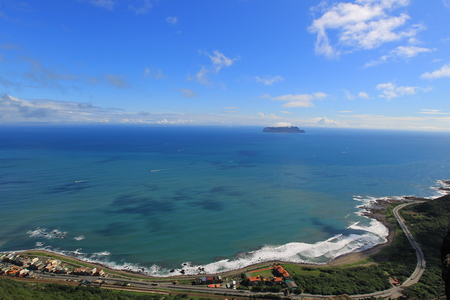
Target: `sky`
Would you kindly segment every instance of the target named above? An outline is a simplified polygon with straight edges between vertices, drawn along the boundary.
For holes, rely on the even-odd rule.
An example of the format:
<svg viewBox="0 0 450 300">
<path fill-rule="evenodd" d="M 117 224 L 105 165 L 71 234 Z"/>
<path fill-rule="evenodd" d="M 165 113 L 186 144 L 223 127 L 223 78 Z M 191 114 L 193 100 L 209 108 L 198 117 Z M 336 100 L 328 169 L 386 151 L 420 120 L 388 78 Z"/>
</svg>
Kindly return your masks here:
<svg viewBox="0 0 450 300">
<path fill-rule="evenodd" d="M 290 124 L 301 127 L 320 126 L 329 127 L 450 131 L 450 0 L 326 0 L 0 0 L 0 124 L 48 124 L 121 123 L 163 125 L 238 125 L 269 126 L 275 124 Z"/>
</svg>

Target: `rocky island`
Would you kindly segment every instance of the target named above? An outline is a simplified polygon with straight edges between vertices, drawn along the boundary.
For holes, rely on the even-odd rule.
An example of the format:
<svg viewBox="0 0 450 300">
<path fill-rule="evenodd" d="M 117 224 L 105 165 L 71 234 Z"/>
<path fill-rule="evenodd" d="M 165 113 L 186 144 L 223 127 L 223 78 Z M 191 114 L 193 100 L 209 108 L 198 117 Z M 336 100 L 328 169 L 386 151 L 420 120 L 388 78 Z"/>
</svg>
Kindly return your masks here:
<svg viewBox="0 0 450 300">
<path fill-rule="evenodd" d="M 284 127 L 265 127 L 262 132 L 279 133 L 305 133 L 305 131 L 298 128 L 299 127 L 293 126 L 288 126 Z"/>
</svg>

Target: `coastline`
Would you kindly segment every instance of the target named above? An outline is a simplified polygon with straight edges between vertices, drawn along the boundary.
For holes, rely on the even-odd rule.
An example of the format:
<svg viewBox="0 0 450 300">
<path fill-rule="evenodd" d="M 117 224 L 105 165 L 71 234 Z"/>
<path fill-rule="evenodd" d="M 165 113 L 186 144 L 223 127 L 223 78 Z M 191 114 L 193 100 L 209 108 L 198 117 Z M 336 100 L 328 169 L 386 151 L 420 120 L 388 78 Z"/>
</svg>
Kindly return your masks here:
<svg viewBox="0 0 450 300">
<path fill-rule="evenodd" d="M 391 245 L 395 238 L 395 224 L 388 223 L 385 216 L 382 211 L 387 208 L 388 204 L 394 202 L 399 204 L 405 202 L 413 200 L 431 200 L 429 199 L 410 197 L 402 197 L 402 199 L 396 199 L 390 198 L 378 199 L 372 202 L 368 205 L 361 206 L 362 211 L 362 215 L 368 218 L 376 220 L 384 225 L 388 230 L 387 241 L 376 245 L 368 249 L 353 252 L 341 255 L 326 263 L 322 264 L 302 263 L 298 263 L 276 260 L 263 262 L 246 266 L 242 268 L 223 272 L 208 274 L 204 273 L 198 274 L 191 274 L 187 275 L 179 274 L 167 276 L 153 276 L 130 270 L 124 269 L 115 269 L 111 268 L 106 265 L 99 262 L 92 262 L 68 255 L 43 249 L 35 249 L 20 251 L 16 253 L 26 253 L 33 254 L 44 253 L 58 257 L 64 260 L 70 260 L 80 264 L 104 269 L 111 273 L 115 273 L 120 275 L 138 277 L 145 279 L 168 280 L 175 278 L 189 278 L 210 275 L 220 275 L 225 276 L 242 273 L 249 270 L 276 264 L 288 263 L 302 266 L 333 267 L 354 264 L 363 261 L 376 254 L 384 248 Z"/>
<path fill-rule="evenodd" d="M 184 273 L 165 276 L 155 276 L 124 268 L 112 268 L 105 264 L 82 259 L 62 253 L 44 249 L 34 249 L 18 251 L 9 251 L 16 253 L 44 253 L 61 258 L 67 261 L 72 261 L 81 265 L 96 267 L 100 267 L 108 272 L 126 276 L 138 277 L 142 279 L 148 279 L 161 281 L 176 278 L 188 279 L 200 276 L 215 275 L 219 275 L 226 276 L 240 274 L 247 271 L 276 264 L 293 264 L 301 266 L 316 267 L 335 267 L 354 264 L 363 261 L 376 254 L 386 247 L 390 246 L 394 242 L 396 230 L 396 224 L 389 223 L 384 212 L 388 207 L 389 204 L 394 203 L 398 204 L 415 201 L 430 201 L 445 195 L 450 194 L 450 180 L 438 180 L 438 186 L 431 187 L 439 193 L 435 196 L 425 197 L 408 196 L 375 198 L 357 207 L 360 209 L 360 215 L 377 221 L 384 225 L 388 230 L 388 234 L 385 242 L 363 250 L 358 250 L 338 256 L 326 263 L 321 264 L 307 263 L 300 263 L 278 260 L 266 261 L 248 265 L 244 267 L 227 271 L 213 273 L 183 274 Z"/>
</svg>

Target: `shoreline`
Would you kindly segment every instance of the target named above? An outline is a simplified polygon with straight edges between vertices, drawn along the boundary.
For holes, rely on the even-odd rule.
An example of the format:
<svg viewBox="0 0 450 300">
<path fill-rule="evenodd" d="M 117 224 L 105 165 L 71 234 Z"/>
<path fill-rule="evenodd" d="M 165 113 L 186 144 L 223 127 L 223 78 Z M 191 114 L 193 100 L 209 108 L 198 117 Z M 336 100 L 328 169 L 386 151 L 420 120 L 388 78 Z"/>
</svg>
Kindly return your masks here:
<svg viewBox="0 0 450 300">
<path fill-rule="evenodd" d="M 220 275 L 225 276 L 242 273 L 253 269 L 275 264 L 293 264 L 301 266 L 318 267 L 335 267 L 357 263 L 367 259 L 381 251 L 382 249 L 391 245 L 395 238 L 395 224 L 387 223 L 385 214 L 381 212 L 387 208 L 388 203 L 402 203 L 414 200 L 420 200 L 429 201 L 430 199 L 406 196 L 401 199 L 386 198 L 373 201 L 369 205 L 361 206 L 362 212 L 362 216 L 376 220 L 384 225 L 388 230 L 387 241 L 381 244 L 378 244 L 368 249 L 349 253 L 341 255 L 328 262 L 323 264 L 303 263 L 297 263 L 277 260 L 258 263 L 246 266 L 238 269 L 215 273 L 184 274 L 180 274 L 165 276 L 153 276 L 130 270 L 124 269 L 115 269 L 99 262 L 92 262 L 61 253 L 43 249 L 33 249 L 21 251 L 16 251 L 16 253 L 45 253 L 49 255 L 56 256 L 64 260 L 71 260 L 77 263 L 103 269 L 109 272 L 125 276 L 130 276 L 139 277 L 143 279 L 164 280 L 169 280 L 175 278 L 182 278 L 186 279 L 194 277 Z"/>
<path fill-rule="evenodd" d="M 79 264 L 98 268 L 99 267 L 111 273 L 115 273 L 126 277 L 130 276 L 157 281 L 173 280 L 174 278 L 181 279 L 188 279 L 200 276 L 226 276 L 238 274 L 248 271 L 263 267 L 270 266 L 274 264 L 294 264 L 299 266 L 318 267 L 336 267 L 354 264 L 365 260 L 381 251 L 382 249 L 391 245 L 394 241 L 396 232 L 395 228 L 397 223 L 393 224 L 388 222 L 384 213 L 390 203 L 396 203 L 400 205 L 401 203 L 417 201 L 430 201 L 441 197 L 450 193 L 450 180 L 438 180 L 438 187 L 432 187 L 432 189 L 437 190 L 439 195 L 427 197 L 406 196 L 396 197 L 384 197 L 371 200 L 365 204 L 358 206 L 360 210 L 360 215 L 378 221 L 388 229 L 388 234 L 386 237 L 386 242 L 382 243 L 361 251 L 355 251 L 338 256 L 326 263 L 321 264 L 309 263 L 300 263 L 278 260 L 266 261 L 248 265 L 244 267 L 227 271 L 212 273 L 182 274 L 175 274 L 167 276 L 159 276 L 149 275 L 141 272 L 123 268 L 119 269 L 112 268 L 101 262 L 95 262 L 62 253 L 44 249 L 34 249 L 15 251 L 8 251 L 8 253 L 44 253 L 61 258 L 64 260 L 71 260 Z"/>
</svg>

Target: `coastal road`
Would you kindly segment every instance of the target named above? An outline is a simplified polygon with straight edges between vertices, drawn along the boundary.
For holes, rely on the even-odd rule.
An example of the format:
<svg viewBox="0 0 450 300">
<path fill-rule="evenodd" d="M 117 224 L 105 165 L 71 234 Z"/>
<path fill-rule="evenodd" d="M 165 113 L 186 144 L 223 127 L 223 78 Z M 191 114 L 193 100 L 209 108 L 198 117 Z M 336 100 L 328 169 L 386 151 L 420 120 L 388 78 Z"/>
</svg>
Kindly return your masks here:
<svg viewBox="0 0 450 300">
<path fill-rule="evenodd" d="M 377 297 L 390 298 L 394 299 L 399 297 L 402 295 L 401 292 L 403 288 L 410 286 L 418 282 L 423 274 L 426 267 L 426 263 L 424 255 L 419 245 L 415 240 L 411 233 L 404 222 L 403 218 L 400 216 L 399 211 L 403 208 L 410 205 L 425 202 L 423 201 L 412 201 L 414 202 L 405 203 L 395 207 L 393 210 L 394 215 L 401 228 L 405 234 L 408 240 L 416 252 L 417 260 L 416 268 L 412 274 L 401 286 L 397 287 L 384 291 L 375 293 L 368 295 L 355 295 L 350 297 L 354 299 L 365 298 L 369 296 Z"/>
<path fill-rule="evenodd" d="M 416 283 L 419 281 L 424 272 L 426 267 L 426 263 L 424 255 L 419 245 L 414 238 L 405 224 L 403 219 L 398 212 L 398 211 L 404 207 L 412 204 L 424 202 L 422 201 L 414 201 L 416 202 L 402 204 L 394 208 L 393 213 L 406 236 L 413 248 L 415 249 L 417 258 L 417 264 L 415 270 L 411 276 L 402 284 L 402 287 L 406 287 Z"/>
<path fill-rule="evenodd" d="M 391 288 L 391 289 L 374 293 L 361 295 L 353 295 L 349 298 L 356 299 L 366 299 L 370 297 L 382 298 L 387 299 L 394 299 L 398 298 L 402 295 L 401 291 L 406 287 L 410 286 L 418 282 L 424 272 L 426 267 L 426 263 L 424 255 L 419 245 L 415 240 L 411 233 L 405 224 L 403 219 L 398 212 L 403 208 L 410 205 L 425 202 L 423 201 L 414 201 L 412 202 L 404 203 L 394 208 L 393 213 L 399 224 L 401 228 L 405 234 L 408 240 L 416 252 L 417 260 L 416 268 L 410 277 L 400 286 Z M 302 294 L 303 295 L 295 295 L 290 298 L 302 299 L 300 298 L 322 298 L 326 296 Z"/>
</svg>

